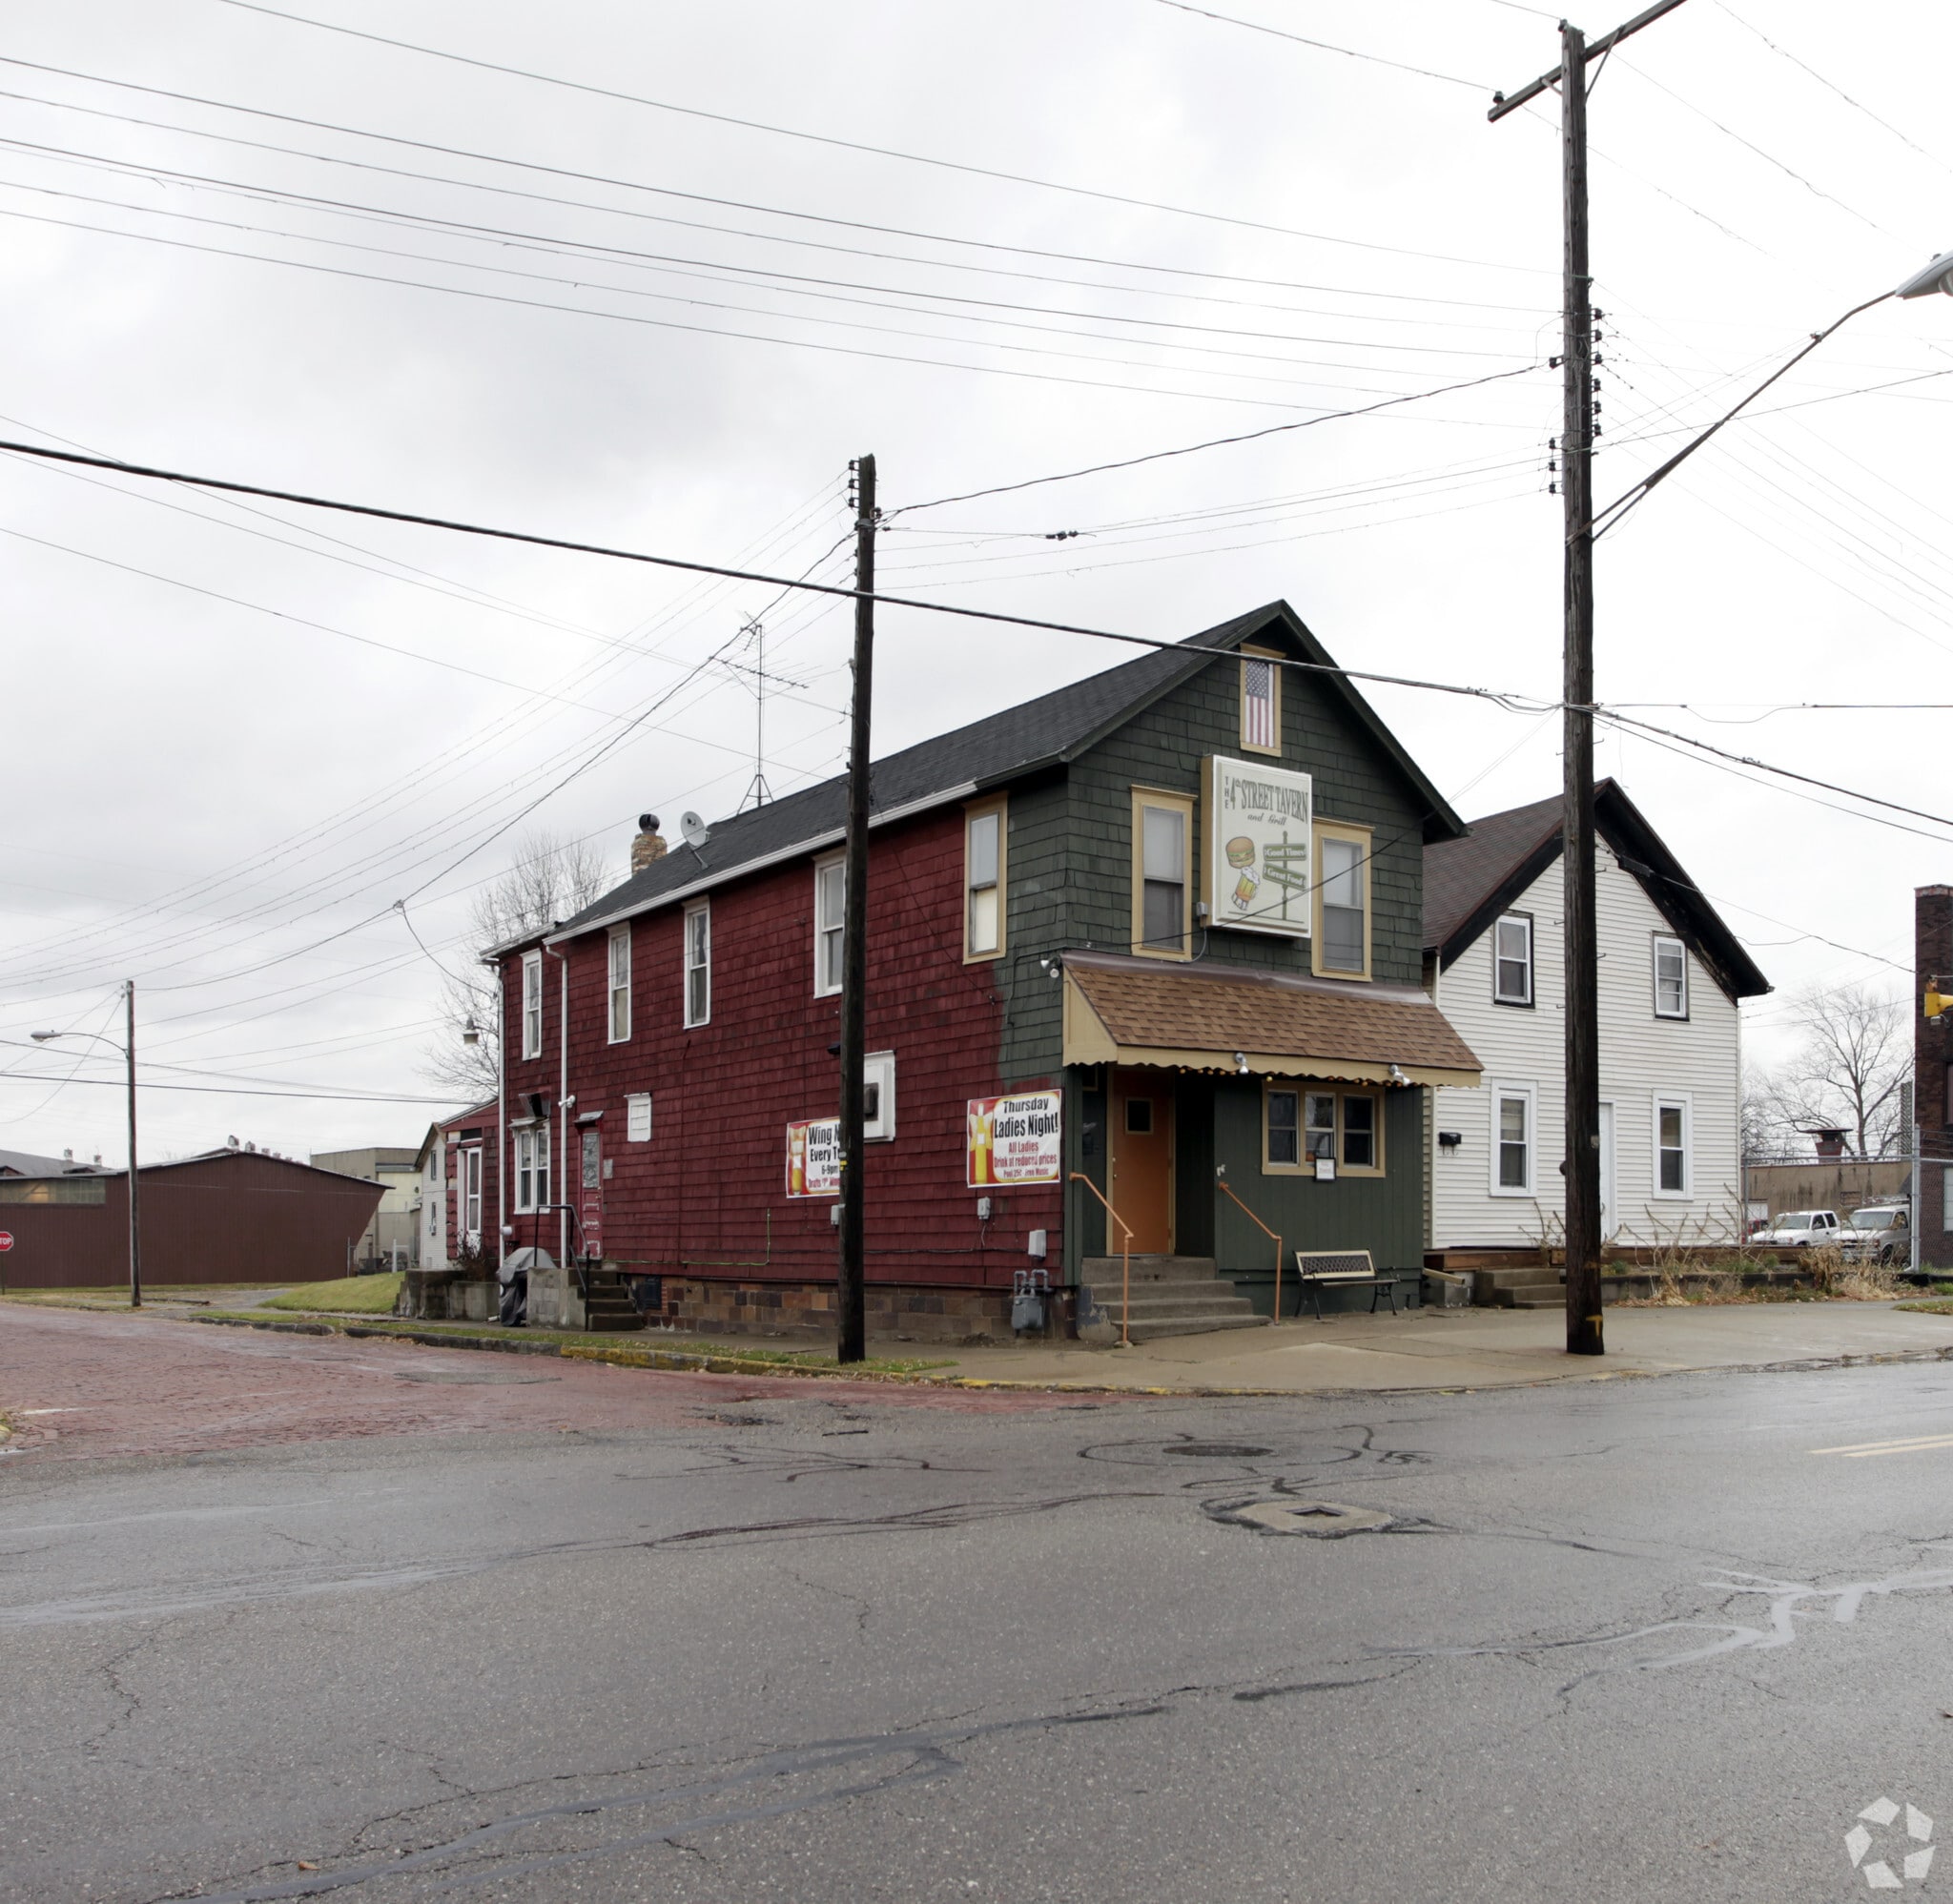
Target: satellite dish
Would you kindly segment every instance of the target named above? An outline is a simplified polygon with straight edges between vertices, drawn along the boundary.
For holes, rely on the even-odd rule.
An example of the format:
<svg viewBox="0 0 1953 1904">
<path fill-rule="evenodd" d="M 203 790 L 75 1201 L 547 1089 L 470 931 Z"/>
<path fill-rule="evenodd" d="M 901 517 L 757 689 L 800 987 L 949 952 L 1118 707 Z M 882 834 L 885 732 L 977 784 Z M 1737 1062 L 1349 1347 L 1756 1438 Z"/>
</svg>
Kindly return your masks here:
<svg viewBox="0 0 1953 1904">
<path fill-rule="evenodd" d="M 696 812 L 688 810 L 681 815 L 680 826 L 685 844 L 696 851 L 709 842 L 710 832 Z"/>
</svg>

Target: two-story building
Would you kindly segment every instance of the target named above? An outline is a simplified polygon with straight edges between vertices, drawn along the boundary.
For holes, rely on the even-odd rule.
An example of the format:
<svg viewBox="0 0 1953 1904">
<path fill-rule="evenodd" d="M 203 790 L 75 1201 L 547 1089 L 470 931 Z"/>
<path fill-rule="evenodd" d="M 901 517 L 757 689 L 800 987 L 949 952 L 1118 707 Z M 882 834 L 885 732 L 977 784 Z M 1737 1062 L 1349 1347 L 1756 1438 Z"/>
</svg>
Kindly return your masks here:
<svg viewBox="0 0 1953 1904">
<path fill-rule="evenodd" d="M 1734 1243 L 1744 1231 L 1740 1145 L 1741 1000 L 1771 989 L 1748 953 L 1627 794 L 1610 778 L 1595 786 L 1602 1238 L 1625 1249 L 1685 1242 Z M 1425 851 L 1426 974 L 1432 994 L 1485 1065 L 1482 1081 L 1436 1091 L 1429 1103 L 1430 1241 L 1435 1252 L 1553 1247 L 1564 1239 L 1565 1065 L 1562 803 L 1557 797 L 1475 820 L 1464 837 L 1435 843 Z"/>
<path fill-rule="evenodd" d="M 1425 1241 L 1427 1093 L 1478 1083 L 1478 1061 L 1421 985 L 1424 850 L 1464 829 L 1445 801 L 1294 612 L 1279 603 L 875 763 L 869 858 L 867 1253 L 871 1329 L 955 1337 L 1002 1331 L 1014 1272 L 1038 1266 L 1074 1284 L 1123 1239 L 1154 1270 L 1231 1280 L 1266 1309 L 1275 1234 L 1292 1250 L 1363 1249 L 1415 1287 Z M 555 931 L 497 949 L 504 1005 L 504 1166 L 497 1175 L 503 1248 L 587 1253 L 630 1278 L 648 1315 L 709 1328 L 830 1326 L 834 1269 L 845 779 L 836 779 L 698 829 L 669 849 L 648 815 L 625 883 Z M 532 1317 L 549 1321 L 577 1286 L 532 1278 Z"/>
</svg>

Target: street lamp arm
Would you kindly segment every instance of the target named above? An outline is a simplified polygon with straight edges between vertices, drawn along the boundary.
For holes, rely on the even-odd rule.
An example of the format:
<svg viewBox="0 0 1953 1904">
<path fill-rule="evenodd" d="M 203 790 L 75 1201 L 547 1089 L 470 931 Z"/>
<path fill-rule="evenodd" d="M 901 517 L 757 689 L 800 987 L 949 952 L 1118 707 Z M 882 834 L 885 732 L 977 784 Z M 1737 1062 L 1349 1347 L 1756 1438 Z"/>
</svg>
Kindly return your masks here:
<svg viewBox="0 0 1953 1904">
<path fill-rule="evenodd" d="M 83 1037 L 93 1041 L 109 1043 L 113 1049 L 127 1055 L 126 1046 L 105 1035 L 79 1032 L 51 1032 L 31 1033 L 31 1039 L 36 1043 L 46 1043 L 61 1038 Z"/>
<path fill-rule="evenodd" d="M 1807 343 L 1717 420 L 1607 507 L 1597 512 L 1590 526 L 1595 539 L 1614 526 L 1656 486 L 1787 373 L 1851 318 L 1902 294 L 1901 289 L 1882 293 L 1852 308 L 1823 330 L 1813 334 Z"/>
</svg>

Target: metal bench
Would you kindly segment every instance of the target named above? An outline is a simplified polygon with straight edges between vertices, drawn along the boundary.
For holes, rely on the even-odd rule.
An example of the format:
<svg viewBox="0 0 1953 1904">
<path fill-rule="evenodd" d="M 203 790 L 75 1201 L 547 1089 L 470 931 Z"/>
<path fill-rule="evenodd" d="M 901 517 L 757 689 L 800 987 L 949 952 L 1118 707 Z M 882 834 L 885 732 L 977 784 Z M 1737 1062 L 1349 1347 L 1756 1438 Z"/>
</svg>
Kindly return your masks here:
<svg viewBox="0 0 1953 1904">
<path fill-rule="evenodd" d="M 1303 1289 L 1312 1293 L 1317 1320 L 1326 1320 L 1320 1300 L 1324 1287 L 1369 1286 L 1372 1291 L 1370 1313 L 1374 1314 L 1379 1297 L 1388 1296 L 1392 1315 L 1396 1313 L 1394 1273 L 1376 1271 L 1368 1251 L 1295 1252 L 1298 1278 Z M 1298 1293 L 1298 1317 L 1301 1312 L 1301 1297 Z"/>
</svg>

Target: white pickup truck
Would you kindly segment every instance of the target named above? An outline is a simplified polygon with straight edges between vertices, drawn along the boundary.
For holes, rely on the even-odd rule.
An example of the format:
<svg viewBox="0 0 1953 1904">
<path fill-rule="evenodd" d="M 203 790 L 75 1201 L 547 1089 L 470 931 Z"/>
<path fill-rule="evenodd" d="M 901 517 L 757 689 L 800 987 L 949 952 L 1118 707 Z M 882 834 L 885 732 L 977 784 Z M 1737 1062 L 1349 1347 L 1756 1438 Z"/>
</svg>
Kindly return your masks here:
<svg viewBox="0 0 1953 1904">
<path fill-rule="evenodd" d="M 1752 1239 L 1754 1242 L 1767 1248 L 1801 1248 L 1840 1242 L 1843 1227 L 1837 1212 L 1827 1209 L 1780 1213 Z"/>
</svg>

